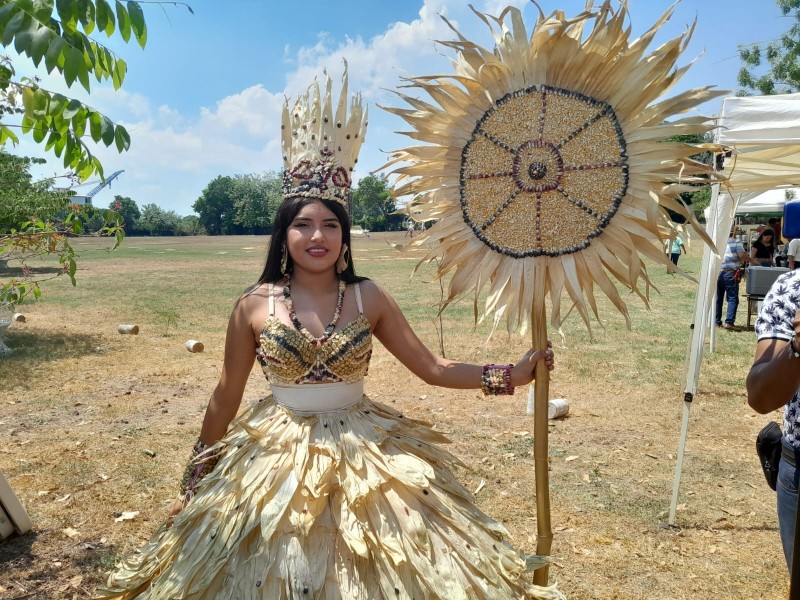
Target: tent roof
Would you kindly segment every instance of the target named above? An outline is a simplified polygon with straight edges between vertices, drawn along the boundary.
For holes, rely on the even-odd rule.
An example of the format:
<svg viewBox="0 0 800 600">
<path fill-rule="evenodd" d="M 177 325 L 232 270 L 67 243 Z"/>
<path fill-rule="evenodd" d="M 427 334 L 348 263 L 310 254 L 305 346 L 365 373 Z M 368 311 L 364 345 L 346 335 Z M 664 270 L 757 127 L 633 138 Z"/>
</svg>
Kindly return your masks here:
<svg viewBox="0 0 800 600">
<path fill-rule="evenodd" d="M 783 207 L 786 201 L 786 191 L 794 191 L 794 198 L 800 198 L 800 188 L 782 188 L 768 190 L 748 198 L 749 194 L 740 198 L 735 211 L 737 215 L 746 214 L 762 214 L 773 213 L 777 214 L 783 212 Z"/>
<path fill-rule="evenodd" d="M 800 93 L 779 95 L 751 97 L 729 97 L 724 99 L 719 123 L 720 127 L 717 137 L 718 142 L 735 149 L 733 156 L 726 160 L 724 169 L 735 192 L 771 189 L 781 185 L 800 185 Z"/>
</svg>

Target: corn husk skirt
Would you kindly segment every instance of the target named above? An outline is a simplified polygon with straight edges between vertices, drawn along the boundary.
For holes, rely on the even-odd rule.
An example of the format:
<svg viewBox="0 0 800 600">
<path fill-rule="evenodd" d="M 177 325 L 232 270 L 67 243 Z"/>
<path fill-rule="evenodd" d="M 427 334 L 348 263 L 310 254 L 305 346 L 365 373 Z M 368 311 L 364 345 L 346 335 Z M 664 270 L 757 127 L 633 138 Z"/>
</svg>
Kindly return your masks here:
<svg viewBox="0 0 800 600">
<path fill-rule="evenodd" d="M 146 545 L 120 561 L 99 598 L 156 600 L 189 599 L 271 600 L 294 599 L 346 600 L 415 599 L 507 600 L 521 598 L 561 598 L 559 591 L 530 584 L 527 570 L 541 566 L 544 558 L 522 556 L 502 540 L 506 530 L 477 509 L 469 491 L 456 481 L 450 469 L 460 461 L 437 445 L 449 441 L 426 423 L 407 418 L 395 410 L 364 397 L 346 409 L 309 415 L 299 414 L 279 404 L 270 396 L 247 409 L 232 424 L 221 445 L 221 457 L 215 469 L 200 482 L 197 494 L 169 527 L 163 526 Z"/>
</svg>

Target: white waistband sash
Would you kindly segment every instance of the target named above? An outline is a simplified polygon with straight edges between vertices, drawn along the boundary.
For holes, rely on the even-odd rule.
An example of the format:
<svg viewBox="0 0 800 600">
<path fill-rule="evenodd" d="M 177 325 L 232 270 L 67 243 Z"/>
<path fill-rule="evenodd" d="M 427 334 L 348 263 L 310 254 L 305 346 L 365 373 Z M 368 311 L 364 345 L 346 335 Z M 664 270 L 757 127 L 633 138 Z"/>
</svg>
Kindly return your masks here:
<svg viewBox="0 0 800 600">
<path fill-rule="evenodd" d="M 364 391 L 364 382 L 363 380 L 353 383 L 300 384 L 291 386 L 270 385 L 275 402 L 297 414 L 306 415 L 343 410 L 356 404 L 362 400 Z"/>
</svg>

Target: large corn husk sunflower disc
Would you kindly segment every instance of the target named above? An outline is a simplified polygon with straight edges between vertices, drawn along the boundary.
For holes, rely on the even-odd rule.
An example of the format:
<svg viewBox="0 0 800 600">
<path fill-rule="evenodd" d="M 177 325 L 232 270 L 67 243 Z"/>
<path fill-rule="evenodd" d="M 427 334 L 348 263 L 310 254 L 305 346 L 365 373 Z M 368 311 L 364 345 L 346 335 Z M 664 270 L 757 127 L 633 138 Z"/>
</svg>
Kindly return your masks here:
<svg viewBox="0 0 800 600">
<path fill-rule="evenodd" d="M 439 259 L 438 275 L 452 274 L 445 306 L 462 295 L 474 293 L 477 319 L 477 298 L 484 288 L 488 293 L 483 315 L 494 315 L 495 325 L 505 319 L 508 332 L 529 330 L 532 315 L 544 314 L 546 295 L 551 297 L 551 322 L 558 327 L 562 319 L 560 298 L 565 290 L 588 327 L 590 311 L 598 316 L 594 290 L 597 285 L 628 320 L 628 311 L 614 280 L 646 300 L 650 285 L 642 257 L 672 267 L 663 244 L 676 234 L 665 208 L 694 219 L 678 196 L 693 184 L 713 182 L 712 168 L 689 157 L 712 147 L 662 141 L 677 134 L 703 134 L 715 127 L 705 116 L 667 120 L 725 92 L 702 87 L 656 102 L 687 70 L 675 64 L 688 42 L 693 28 L 646 55 L 647 48 L 660 27 L 670 18 L 672 8 L 639 39 L 630 41 L 625 2 L 616 11 L 609 1 L 569 19 L 560 10 L 547 17 L 541 13 L 529 37 L 519 10 L 509 6 L 498 18 L 475 12 L 490 28 L 497 44 L 493 52 L 466 39 L 451 26 L 459 39 L 440 43 L 455 50 L 455 74 L 409 78 L 409 87 L 424 91 L 433 102 L 399 94 L 412 108 L 386 108 L 414 127 L 407 135 L 426 144 L 391 152 L 396 196 L 413 196 L 407 207 L 410 217 L 436 223 L 413 243 L 432 248 L 422 262 Z"/>
</svg>

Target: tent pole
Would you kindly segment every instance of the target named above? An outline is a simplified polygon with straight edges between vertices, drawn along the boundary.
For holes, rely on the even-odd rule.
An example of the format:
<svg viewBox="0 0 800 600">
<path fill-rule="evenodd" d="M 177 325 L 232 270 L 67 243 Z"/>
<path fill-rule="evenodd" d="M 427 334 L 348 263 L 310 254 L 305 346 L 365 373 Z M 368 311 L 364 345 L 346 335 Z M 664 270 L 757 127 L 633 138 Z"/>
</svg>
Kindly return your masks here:
<svg viewBox="0 0 800 600">
<path fill-rule="evenodd" d="M 673 491 L 669 514 L 668 523 L 671 527 L 675 525 L 678 495 L 682 472 L 682 467 L 684 452 L 688 430 L 688 426 L 690 410 L 693 395 L 686 392 L 685 397 L 677 461 L 673 486 Z"/>
<path fill-rule="evenodd" d="M 685 372 L 686 382 L 684 393 L 684 404 L 679 443 L 668 522 L 671 526 L 675 524 L 684 453 L 687 437 L 691 403 L 697 390 L 697 384 L 699 377 L 699 370 L 702 360 L 707 326 L 711 324 L 713 337 L 713 311 L 716 304 L 712 301 L 710 308 L 707 301 L 716 281 L 713 277 L 714 261 L 711 248 L 707 246 L 704 249 L 693 317 L 693 326 Z M 707 221 L 707 233 L 717 246 L 719 238 L 719 184 L 712 186 L 712 196 Z"/>
<path fill-rule="evenodd" d="M 711 305 L 708 309 L 708 313 L 709 343 L 709 353 L 713 354 L 715 350 L 716 332 L 716 310 L 717 292 L 715 291 L 712 297 Z"/>
</svg>

